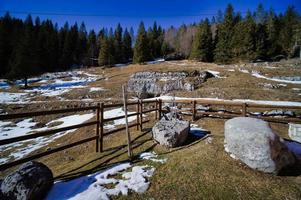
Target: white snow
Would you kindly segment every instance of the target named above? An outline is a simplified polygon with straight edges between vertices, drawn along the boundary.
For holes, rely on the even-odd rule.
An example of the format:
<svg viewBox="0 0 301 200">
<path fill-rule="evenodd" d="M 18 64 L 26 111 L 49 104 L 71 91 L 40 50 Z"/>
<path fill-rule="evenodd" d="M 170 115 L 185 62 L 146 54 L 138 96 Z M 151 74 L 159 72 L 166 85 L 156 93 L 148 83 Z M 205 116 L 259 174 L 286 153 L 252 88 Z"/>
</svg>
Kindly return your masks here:
<svg viewBox="0 0 301 200">
<path fill-rule="evenodd" d="M 239 69 L 240 72 L 245 73 L 249 73 L 249 71 L 245 69 Z"/>
<path fill-rule="evenodd" d="M 4 104 L 15 103 L 23 103 L 28 101 L 27 97 L 27 93 L 16 93 L 4 92 L 0 92 L 0 103 Z"/>
<path fill-rule="evenodd" d="M 182 97 L 164 96 L 159 96 L 161 97 L 151 98 L 147 99 L 149 100 L 153 100 L 158 99 L 170 101 L 174 99 L 177 100 L 203 100 L 216 101 L 233 102 L 233 101 L 238 102 L 244 103 L 244 102 L 248 103 L 261 104 L 267 105 L 290 106 L 301 106 L 301 102 L 285 101 L 271 101 L 259 100 L 241 99 L 226 100 L 222 99 L 214 98 L 190 98 Z"/>
<path fill-rule="evenodd" d="M 295 84 L 301 84 L 301 81 L 294 81 L 286 80 L 275 78 L 270 78 L 262 75 L 258 72 L 256 71 L 252 71 L 252 76 L 259 78 L 260 78 L 273 81 L 278 82 L 288 83 Z"/>
<path fill-rule="evenodd" d="M 165 61 L 166 60 L 162 58 L 158 58 L 158 59 L 153 60 L 155 61 L 149 61 L 145 63 L 149 64 L 157 64 Z"/>
<path fill-rule="evenodd" d="M 211 70 L 205 70 L 210 73 L 215 77 L 218 78 L 220 78 L 219 73 L 220 75 L 220 72 Z"/>
<path fill-rule="evenodd" d="M 150 160 L 154 162 L 158 162 L 162 164 L 166 163 L 167 162 L 167 158 L 161 159 L 156 158 L 159 156 L 154 152 L 145 152 L 143 153 L 142 153 L 139 155 L 140 159 L 146 160 Z"/>
<path fill-rule="evenodd" d="M 90 92 L 102 91 L 106 90 L 104 88 L 100 87 L 91 87 L 90 90 Z"/>
<path fill-rule="evenodd" d="M 120 116 L 124 116 L 125 114 L 122 108 L 118 108 L 114 109 L 107 111 L 104 112 L 104 119 L 116 117 Z M 116 126 L 121 125 L 125 125 L 125 120 L 124 118 L 122 119 L 115 120 L 114 119 L 113 124 L 107 124 L 103 127 L 106 129 L 114 129 L 115 127 Z M 132 116 L 127 118 L 129 123 L 135 120 L 136 120 L 136 116 Z M 135 112 L 129 112 L 128 110 L 128 115 L 133 113 Z M 110 123 L 112 123 L 111 121 Z"/>
<path fill-rule="evenodd" d="M 32 121 L 32 118 L 22 120 L 14 126 L 9 126 L 13 124 L 12 122 L 6 122 L 0 121 L 0 139 L 5 139 L 24 135 L 39 131 L 44 131 L 48 129 L 53 129 L 80 124 L 94 117 L 93 112 L 88 114 L 81 114 L 83 115 L 78 114 L 64 117 L 48 122 L 45 127 L 33 129 L 35 128 L 31 128 L 38 123 Z M 5 152 L 13 149 L 13 150 L 8 157 L 4 157 L 0 160 L 0 164 L 7 161 L 11 159 L 17 159 L 26 156 L 36 150 L 39 149 L 57 139 L 67 134 L 76 130 L 76 129 L 66 131 L 57 133 L 50 136 L 40 137 L 33 139 L 18 142 L 0 146 L 0 151 Z M 51 124 L 61 122 L 61 124 L 48 128 Z"/>
<path fill-rule="evenodd" d="M 9 89 L 10 87 L 8 83 L 7 84 L 7 80 L 3 79 L 0 79 L 0 89 Z"/>
<path fill-rule="evenodd" d="M 301 89 L 301 88 L 292 88 L 292 90 L 296 91 L 300 91 Z"/>
<path fill-rule="evenodd" d="M 145 192 L 148 188 L 150 183 L 146 180 L 154 174 L 155 168 L 147 166 L 136 166 L 132 167 L 129 163 L 123 163 L 115 166 L 107 170 L 90 175 L 77 178 L 70 181 L 62 182 L 56 182 L 51 189 L 46 198 L 46 200 L 68 199 L 79 200 L 89 199 L 90 200 L 98 200 L 100 199 L 105 200 L 110 198 L 110 196 L 116 196 L 120 194 L 124 195 L 128 195 L 129 191 L 133 191 L 139 193 Z M 109 184 L 113 184 L 114 187 L 107 188 L 106 185 Z M 114 178 L 114 176 L 121 174 L 121 178 Z M 131 171 L 127 172 L 125 170 L 131 169 Z"/>
</svg>

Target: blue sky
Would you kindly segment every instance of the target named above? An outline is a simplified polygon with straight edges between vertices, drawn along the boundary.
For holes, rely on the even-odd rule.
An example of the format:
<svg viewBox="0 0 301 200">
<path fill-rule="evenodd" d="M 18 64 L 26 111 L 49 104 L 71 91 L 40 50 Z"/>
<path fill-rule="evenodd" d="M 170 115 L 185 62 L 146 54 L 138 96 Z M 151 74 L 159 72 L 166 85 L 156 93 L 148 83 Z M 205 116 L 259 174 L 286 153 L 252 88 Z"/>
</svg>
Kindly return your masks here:
<svg viewBox="0 0 301 200">
<path fill-rule="evenodd" d="M 61 26 L 67 21 L 72 24 L 76 21 L 79 23 L 84 21 L 88 30 L 92 28 L 98 30 L 102 27 L 115 27 L 119 21 L 123 27 L 131 27 L 137 28 L 139 22 L 143 20 L 146 26 L 152 25 L 154 21 L 165 27 L 173 25 L 177 27 L 184 23 L 189 24 L 189 23 L 198 22 L 203 18 L 208 17 L 210 20 L 214 14 L 216 14 L 219 9 L 224 10 L 229 2 L 234 6 L 235 11 L 239 11 L 244 12 L 248 10 L 254 11 L 259 3 L 262 3 L 266 9 L 272 8 L 277 12 L 284 12 L 288 5 L 294 5 L 297 11 L 301 13 L 301 0 L 268 0 L 264 1 L 252 0 L 222 0 L 218 1 L 208 0 L 0 0 L 0 14 L 3 15 L 5 11 L 10 11 L 13 16 L 25 19 L 27 14 L 31 13 L 33 17 L 40 16 L 41 19 L 49 18 L 56 22 Z"/>
</svg>

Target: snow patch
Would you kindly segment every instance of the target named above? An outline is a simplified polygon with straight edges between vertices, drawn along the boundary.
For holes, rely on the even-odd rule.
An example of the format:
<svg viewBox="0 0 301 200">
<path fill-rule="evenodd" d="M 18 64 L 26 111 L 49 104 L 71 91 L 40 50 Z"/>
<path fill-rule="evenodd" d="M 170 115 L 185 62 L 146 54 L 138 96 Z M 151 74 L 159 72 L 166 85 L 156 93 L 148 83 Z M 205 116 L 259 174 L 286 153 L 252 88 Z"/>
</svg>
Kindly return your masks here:
<svg viewBox="0 0 301 200">
<path fill-rule="evenodd" d="M 288 80 L 277 78 L 270 78 L 262 75 L 258 72 L 256 71 L 252 71 L 252 76 L 259 78 L 260 78 L 273 81 L 278 82 L 288 83 L 295 84 L 301 84 L 301 81 L 295 80 Z"/>
<path fill-rule="evenodd" d="M 230 102 L 236 101 L 235 102 L 247 103 L 262 104 L 266 105 L 291 106 L 301 106 L 301 102 L 285 101 L 271 101 L 259 100 L 241 99 L 237 99 L 229 100 L 214 98 L 190 98 L 182 97 L 164 96 L 159 96 L 161 97 L 151 98 L 147 99 L 150 100 L 154 100 L 159 99 L 169 101 L 174 100 L 172 99 L 179 100 L 192 100 L 190 101 L 197 100 L 206 100 Z"/>
<path fill-rule="evenodd" d="M 142 153 L 139 155 L 140 159 L 145 160 L 150 160 L 154 162 L 157 162 L 163 164 L 167 162 L 167 158 L 161 159 L 156 158 L 159 156 L 154 152 L 145 152 L 143 153 Z"/>
<path fill-rule="evenodd" d="M 90 93 L 91 92 L 104 91 L 105 89 L 101 87 L 91 87 L 90 89 Z"/>
<path fill-rule="evenodd" d="M 32 118 L 26 119 L 19 122 L 14 126 L 12 126 L 13 122 L 6 122 L 0 121 L 0 139 L 5 139 L 29 134 L 33 132 L 42 131 L 49 129 L 55 129 L 73 125 L 80 124 L 94 117 L 94 113 L 84 114 L 80 115 L 78 114 L 64 117 L 48 122 L 45 127 L 33 129 L 35 128 L 31 128 L 37 124 L 35 121 L 34 123 Z M 76 130 L 76 129 L 66 131 L 57 133 L 50 136 L 39 137 L 34 139 L 27 140 L 0 146 L 0 150 L 3 154 L 4 152 L 13 150 L 8 157 L 4 157 L 0 160 L 0 164 L 8 161 L 11 159 L 18 159 L 28 155 L 34 151 L 43 147 L 55 140 L 63 136 Z M 52 124 L 57 122 L 61 122 L 59 125 L 48 128 L 48 126 Z"/>
<path fill-rule="evenodd" d="M 0 103 L 4 104 L 17 103 L 23 103 L 28 102 L 28 98 L 27 100 L 28 94 L 26 93 L 16 93 L 4 92 L 0 92 Z"/>
<path fill-rule="evenodd" d="M 116 117 L 120 116 L 124 116 L 125 114 L 125 113 L 122 108 L 116 108 L 118 109 L 114 109 L 107 111 L 104 112 L 104 119 Z M 107 124 L 103 127 L 106 129 L 114 129 L 116 126 L 121 125 L 125 125 L 125 118 L 121 119 L 115 120 L 114 119 L 113 124 Z M 132 116 L 127 118 L 129 123 L 135 120 L 136 120 L 136 116 Z M 135 112 L 129 112 L 128 110 L 128 115 L 133 113 Z"/>
<path fill-rule="evenodd" d="M 219 76 L 220 72 L 211 70 L 205 70 L 208 72 L 213 75 L 213 76 L 217 78 L 222 78 Z"/>
<path fill-rule="evenodd" d="M 116 196 L 120 194 L 124 195 L 128 195 L 130 190 L 138 193 L 142 193 L 146 191 L 149 187 L 150 183 L 146 180 L 154 174 L 155 168 L 147 166 L 136 166 L 132 167 L 129 163 L 123 163 L 125 164 L 120 164 L 102 172 L 82 177 L 77 178 L 73 180 L 64 182 L 56 182 L 51 189 L 46 198 L 47 200 L 68 199 L 79 200 L 86 199 L 93 200 L 104 199 L 108 199 L 112 196 Z M 120 174 L 121 174 L 121 179 L 111 177 Z M 114 187 L 107 188 L 106 185 L 109 184 L 113 184 Z M 126 172 L 129 168 L 131 168 L 132 171 Z"/>
</svg>

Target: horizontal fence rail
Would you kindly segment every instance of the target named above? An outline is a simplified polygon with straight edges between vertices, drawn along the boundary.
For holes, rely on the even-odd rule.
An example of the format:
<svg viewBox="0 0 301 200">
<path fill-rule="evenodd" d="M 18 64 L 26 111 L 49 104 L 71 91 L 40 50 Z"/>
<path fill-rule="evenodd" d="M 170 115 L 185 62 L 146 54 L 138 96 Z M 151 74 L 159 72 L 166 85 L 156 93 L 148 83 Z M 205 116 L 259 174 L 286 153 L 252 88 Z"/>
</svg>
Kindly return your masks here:
<svg viewBox="0 0 301 200">
<path fill-rule="evenodd" d="M 177 110 L 178 114 L 190 115 L 194 121 L 198 117 L 202 117 L 231 118 L 239 116 L 245 116 L 263 119 L 264 120 L 274 122 L 282 122 L 286 123 L 293 122 L 301 123 L 301 119 L 296 117 L 279 118 L 262 116 L 256 116 L 249 112 L 250 109 L 280 109 L 301 110 L 301 106 L 291 106 L 259 104 L 251 103 L 228 101 L 200 100 L 161 100 L 159 99 L 155 100 L 135 100 L 127 102 L 127 106 L 135 106 L 136 111 L 126 116 L 131 117 L 136 116 L 136 119 L 135 123 L 129 124 L 129 128 L 137 127 L 137 130 L 142 130 L 144 124 L 150 121 L 149 119 L 144 120 L 144 114 L 155 112 L 155 119 L 161 119 L 164 113 L 168 112 L 167 110 L 162 108 L 164 103 L 168 103 L 189 105 L 189 107 L 183 108 Z M 0 165 L 0 170 L 4 170 L 14 166 L 58 152 L 70 148 L 89 142 L 95 141 L 96 145 L 96 152 L 103 152 L 103 137 L 125 130 L 125 126 L 120 127 L 110 130 L 104 131 L 104 125 L 108 122 L 125 118 L 125 115 L 107 118 L 104 118 L 105 109 L 112 108 L 121 107 L 125 104 L 118 103 L 114 104 L 108 104 L 100 103 L 94 106 L 79 107 L 53 110 L 32 112 L 0 115 L 0 120 L 5 120 L 29 117 L 41 116 L 55 114 L 61 114 L 86 111 L 93 111 L 96 115 L 96 120 L 89 121 L 83 123 L 56 129 L 51 129 L 21 136 L 0 140 L 0 146 L 36 138 L 74 129 L 96 125 L 96 131 L 95 136 L 90 137 L 46 151 L 32 155 Z M 208 107 L 211 109 L 209 110 L 200 111 L 196 106 L 201 105 L 204 107 Z M 212 107 L 218 107 L 221 106 L 225 108 L 222 111 L 218 110 L 211 110 Z M 155 105 L 148 108 L 144 104 L 151 104 L 155 102 Z M 236 111 L 228 110 L 231 108 L 236 109 Z"/>
<path fill-rule="evenodd" d="M 49 130 L 42 131 L 38 132 L 34 132 L 30 134 L 11 138 L 4 139 L 0 140 L 0 146 L 32 139 L 40 137 L 47 136 L 57 133 L 75 129 L 89 126 L 96 125 L 96 136 L 90 137 L 68 144 L 58 147 L 39 153 L 32 155 L 0 165 L 0 169 L 1 171 L 20 164 L 49 155 L 60 151 L 80 145 L 87 142 L 96 141 L 96 152 L 103 151 L 103 137 L 126 129 L 126 127 L 121 127 L 111 130 L 104 132 L 104 124 L 108 122 L 116 120 L 125 118 L 125 115 L 109 118 L 104 118 L 104 109 L 109 108 L 120 107 L 124 104 L 107 104 L 101 103 L 94 106 L 78 107 L 72 108 L 51 110 L 32 112 L 20 113 L 8 114 L 0 115 L 0 120 L 5 120 L 48 115 L 87 111 L 91 110 L 96 112 L 96 120 L 70 126 L 54 129 L 49 128 Z M 127 115 L 128 117 L 137 116 L 137 122 L 133 124 L 129 125 L 129 128 L 137 126 L 135 127 L 142 129 L 142 125 L 150 120 L 143 120 L 143 114 L 150 112 L 156 112 L 156 118 L 158 109 L 145 110 L 139 109 L 138 111 Z M 139 100 L 137 101 L 127 103 L 128 106 L 135 105 L 140 108 L 143 108 L 143 104 L 148 103 L 156 103 L 156 109 L 158 104 L 158 100 L 146 101 Z"/>
</svg>

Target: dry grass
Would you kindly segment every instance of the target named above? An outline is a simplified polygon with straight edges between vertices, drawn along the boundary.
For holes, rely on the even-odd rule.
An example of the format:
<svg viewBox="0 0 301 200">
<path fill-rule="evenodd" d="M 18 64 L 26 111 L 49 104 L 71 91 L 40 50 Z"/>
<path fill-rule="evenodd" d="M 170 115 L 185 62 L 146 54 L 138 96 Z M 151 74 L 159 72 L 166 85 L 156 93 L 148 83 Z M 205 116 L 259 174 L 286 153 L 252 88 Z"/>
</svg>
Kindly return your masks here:
<svg viewBox="0 0 301 200">
<path fill-rule="evenodd" d="M 144 125 L 146 130 L 142 133 L 131 127 L 131 135 L 134 141 L 133 146 L 135 156 L 142 152 L 154 150 L 163 157 L 168 158 L 167 164 L 161 165 L 156 165 L 156 171 L 151 180 L 151 185 L 148 191 L 144 194 L 139 195 L 134 193 L 126 197 L 122 196 L 116 197 L 122 199 L 301 199 L 300 176 L 274 176 L 254 171 L 232 159 L 224 152 L 223 143 L 224 138 L 223 134 L 224 120 L 220 119 L 200 119 L 195 123 L 211 132 L 213 139 L 213 144 L 207 144 L 203 139 L 181 148 L 168 150 L 153 143 L 151 135 L 147 130 L 152 127 L 154 120 Z M 38 99 L 46 102 L 24 105 L 1 105 L 0 107 L 11 113 L 38 110 L 63 108 L 68 106 L 93 104 L 111 98 L 110 102 L 121 98 L 121 85 L 126 83 L 132 73 L 139 71 L 151 71 L 214 70 L 219 71 L 221 76 L 226 78 L 210 79 L 194 92 L 177 91 L 175 95 L 191 97 L 217 97 L 227 99 L 244 99 L 301 101 L 301 96 L 296 95 L 296 91 L 291 90 L 291 88 L 301 88 L 297 85 L 287 84 L 285 88 L 268 89 L 261 87 L 263 83 L 276 83 L 262 79 L 259 79 L 238 71 L 239 67 L 250 71 L 255 70 L 270 76 L 282 75 L 293 76 L 301 76 L 301 72 L 294 67 L 285 64 L 277 66 L 277 70 L 261 67 L 256 67 L 249 65 L 243 67 L 231 65 L 227 66 L 219 66 L 214 64 L 200 63 L 185 61 L 176 62 L 166 62 L 154 65 L 132 65 L 122 68 L 91 68 L 87 72 L 97 74 L 104 75 L 109 79 L 96 81 L 88 86 L 95 87 L 102 87 L 109 90 L 92 93 L 88 93 L 88 89 L 75 89 L 70 93 L 62 96 L 73 101 L 58 101 L 51 98 L 39 97 Z M 128 161 L 127 156 L 125 131 L 117 133 L 104 138 L 104 153 L 96 153 L 94 141 L 39 159 L 51 168 L 56 179 L 67 179 L 101 170 L 119 162 Z M 45 151 L 48 147 L 52 148 L 95 135 L 95 126 L 82 128 L 55 141 L 34 153 Z M 272 128 L 283 137 L 287 138 L 287 125 L 279 124 L 272 124 Z M 63 115 L 55 115 L 36 118 L 34 119 L 44 124 Z M 87 95 L 95 101 L 92 102 L 80 101 Z M 136 164 L 143 162 L 136 157 L 132 163 Z M 11 91 L 19 91 L 14 87 Z M 234 68 L 235 72 L 227 71 Z M 1 176 L 6 175 L 2 172 Z"/>
</svg>

